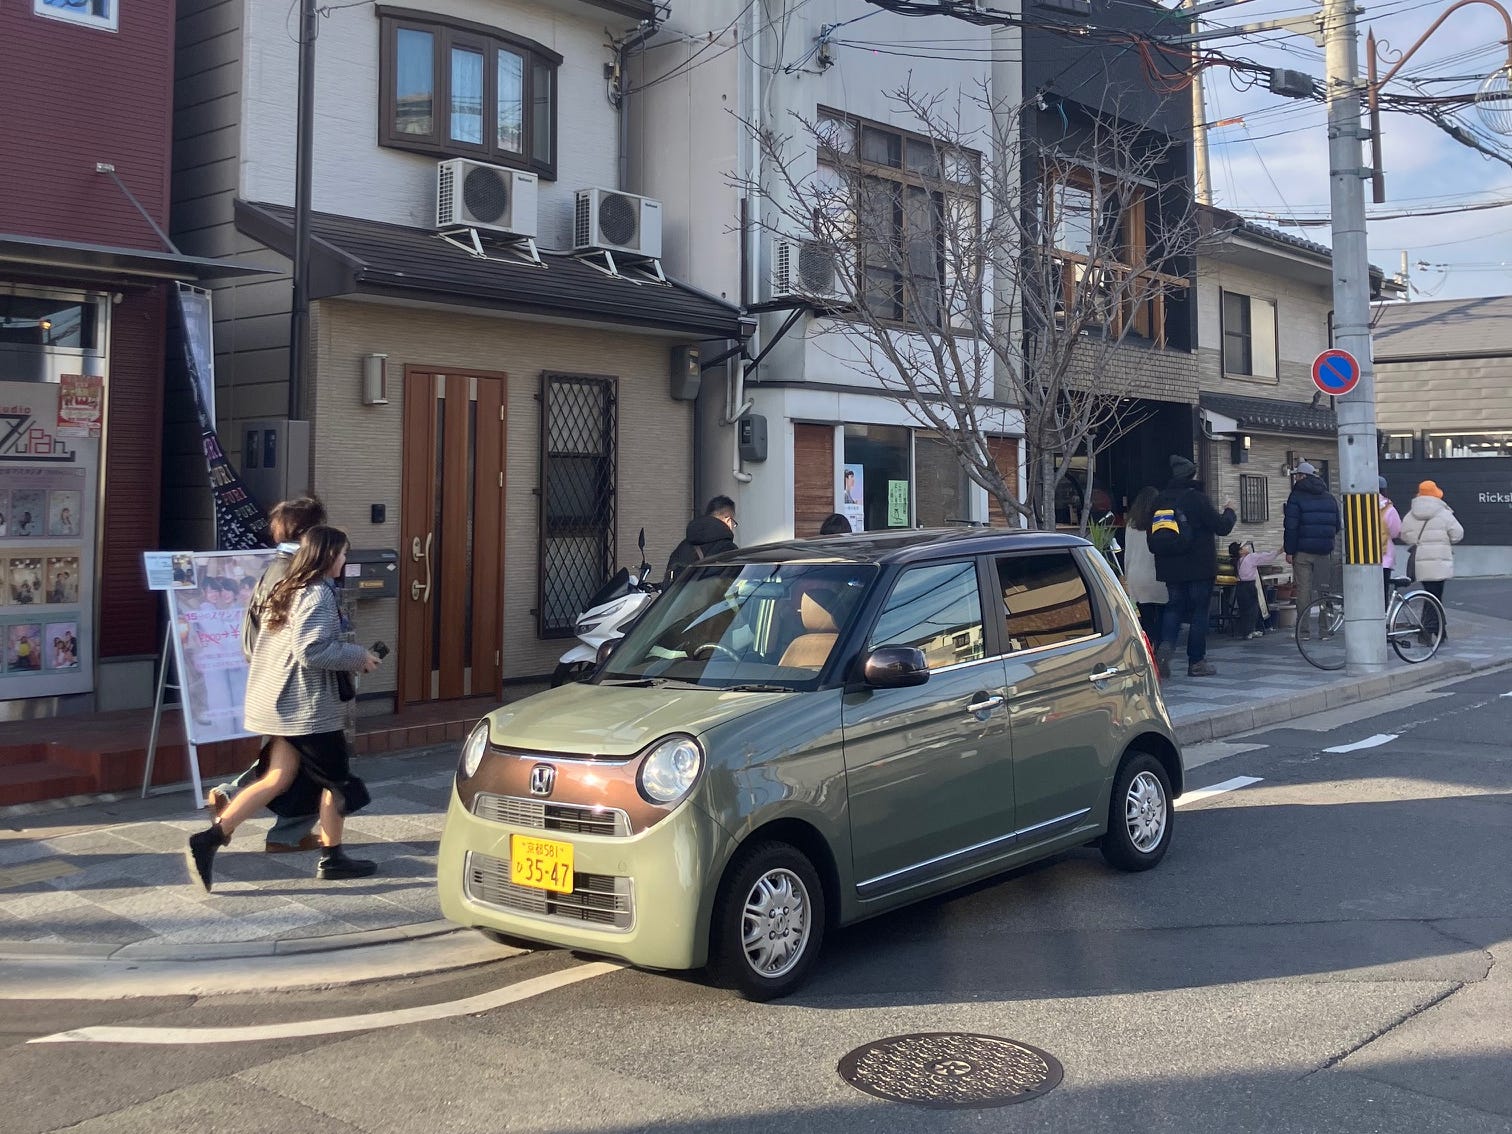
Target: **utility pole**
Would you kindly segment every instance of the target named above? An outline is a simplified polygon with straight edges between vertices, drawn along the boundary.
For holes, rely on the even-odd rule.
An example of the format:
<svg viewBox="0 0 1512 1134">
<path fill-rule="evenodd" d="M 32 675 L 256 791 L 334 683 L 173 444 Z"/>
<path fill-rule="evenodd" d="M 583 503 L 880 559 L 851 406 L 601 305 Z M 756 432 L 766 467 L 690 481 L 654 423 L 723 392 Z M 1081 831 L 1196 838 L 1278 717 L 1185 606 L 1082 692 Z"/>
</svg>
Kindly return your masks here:
<svg viewBox="0 0 1512 1134">
<path fill-rule="evenodd" d="M 1369 259 L 1366 227 L 1364 185 L 1371 172 L 1363 163 L 1358 48 L 1354 0 L 1324 0 L 1322 11 L 1326 70 L 1334 292 L 1334 345 L 1351 353 L 1360 364 L 1360 379 L 1352 391 L 1336 399 L 1340 484 L 1345 495 L 1368 496 L 1366 515 L 1378 515 L 1378 473 L 1373 366 L 1371 356 Z M 1346 553 L 1343 583 L 1346 664 L 1351 672 L 1366 673 L 1385 670 L 1387 647 L 1380 562 L 1349 562 L 1357 556 Z M 1346 535 L 1346 544 L 1352 551 L 1357 543 Z"/>
<path fill-rule="evenodd" d="M 1212 205 L 1212 191 L 1209 159 L 1208 132 L 1206 123 L 1204 87 L 1201 69 L 1193 65 L 1190 82 L 1194 148 L 1194 197 L 1199 204 Z M 1196 7 L 1197 0 L 1185 0 L 1186 7 L 1192 8 Z M 1191 31 L 1197 34 L 1198 28 L 1195 16 L 1191 24 Z"/>
<path fill-rule="evenodd" d="M 317 18 L 316 0 L 301 0 L 301 13 L 298 58 L 298 82 L 292 312 L 290 329 L 288 415 L 291 420 L 302 420 L 304 393 L 308 376 L 310 237 L 315 79 L 314 60 Z"/>
</svg>

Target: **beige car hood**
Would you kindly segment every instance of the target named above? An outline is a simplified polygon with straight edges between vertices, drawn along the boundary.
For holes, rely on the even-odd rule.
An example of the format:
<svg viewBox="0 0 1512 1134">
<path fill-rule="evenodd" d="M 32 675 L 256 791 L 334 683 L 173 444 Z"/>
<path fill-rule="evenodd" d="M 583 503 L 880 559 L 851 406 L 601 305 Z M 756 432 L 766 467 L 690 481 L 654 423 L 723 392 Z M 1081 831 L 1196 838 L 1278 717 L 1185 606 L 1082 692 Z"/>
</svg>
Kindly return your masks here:
<svg viewBox="0 0 1512 1134">
<path fill-rule="evenodd" d="M 698 736 L 710 728 L 780 700 L 802 694 L 737 692 L 669 686 L 656 688 L 578 684 L 554 689 L 503 707 L 490 714 L 492 742 L 497 746 L 549 753 L 618 756 L 632 756 L 660 738 L 677 733 Z"/>
</svg>

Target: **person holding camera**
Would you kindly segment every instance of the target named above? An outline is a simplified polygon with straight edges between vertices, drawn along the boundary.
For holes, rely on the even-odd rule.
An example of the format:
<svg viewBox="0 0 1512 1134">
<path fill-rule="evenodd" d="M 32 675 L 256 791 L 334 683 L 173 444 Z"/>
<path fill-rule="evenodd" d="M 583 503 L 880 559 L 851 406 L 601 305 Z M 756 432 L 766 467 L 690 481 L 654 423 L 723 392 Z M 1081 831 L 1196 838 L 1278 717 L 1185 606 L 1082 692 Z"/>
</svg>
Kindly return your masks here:
<svg viewBox="0 0 1512 1134">
<path fill-rule="evenodd" d="M 376 862 L 348 858 L 342 846 L 345 817 L 366 805 L 371 799 L 363 782 L 351 774 L 341 676 L 373 672 L 381 662 L 379 654 L 348 641 L 335 584 L 346 564 L 348 541 L 343 530 L 318 525 L 305 533 L 285 575 L 273 588 L 262 610 L 261 629 L 254 648 L 248 679 L 245 715 L 246 730 L 266 736 L 259 762 L 260 779 L 235 797 L 207 829 L 189 837 L 186 854 L 192 877 L 207 891 L 211 890 L 215 854 L 228 843 L 237 826 L 267 804 L 280 813 L 305 813 L 318 807 L 324 849 L 315 876 L 322 880 L 347 880 L 375 874 Z"/>
</svg>

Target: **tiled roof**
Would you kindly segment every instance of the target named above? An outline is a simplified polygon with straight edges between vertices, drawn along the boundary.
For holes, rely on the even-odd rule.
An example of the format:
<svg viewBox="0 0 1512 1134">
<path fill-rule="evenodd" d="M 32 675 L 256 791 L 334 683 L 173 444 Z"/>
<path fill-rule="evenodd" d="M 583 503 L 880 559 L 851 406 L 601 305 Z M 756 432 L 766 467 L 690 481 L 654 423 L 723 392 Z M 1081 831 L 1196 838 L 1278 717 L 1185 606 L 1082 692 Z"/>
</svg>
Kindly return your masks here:
<svg viewBox="0 0 1512 1134">
<path fill-rule="evenodd" d="M 729 339 L 741 337 L 740 311 L 734 306 L 675 281 L 660 283 L 645 278 L 615 277 L 567 253 L 541 252 L 544 267 L 527 264 L 498 253 L 480 258 L 441 238 L 435 231 L 325 213 L 313 213 L 311 223 L 313 298 L 359 293 L 401 296 L 584 322 L 616 324 L 681 334 L 691 339 Z M 293 252 L 293 210 L 286 206 L 240 201 L 235 204 L 238 228 L 287 256 Z"/>
<path fill-rule="evenodd" d="M 1512 296 L 1502 296 L 1433 301 L 1418 301 L 1388 305 L 1378 311 L 1373 334 L 1373 357 L 1378 363 L 1405 360 L 1512 355 Z"/>
<path fill-rule="evenodd" d="M 1314 406 L 1310 403 L 1222 393 L 1202 392 L 1199 397 L 1200 407 L 1236 419 L 1244 429 L 1274 433 L 1323 435 L 1332 436 L 1337 433 L 1337 420 L 1334 412 L 1325 405 Z"/>
<path fill-rule="evenodd" d="M 1249 235 L 1310 253 L 1331 263 L 1332 251 L 1329 247 L 1244 218 L 1240 218 L 1237 230 Z"/>
</svg>

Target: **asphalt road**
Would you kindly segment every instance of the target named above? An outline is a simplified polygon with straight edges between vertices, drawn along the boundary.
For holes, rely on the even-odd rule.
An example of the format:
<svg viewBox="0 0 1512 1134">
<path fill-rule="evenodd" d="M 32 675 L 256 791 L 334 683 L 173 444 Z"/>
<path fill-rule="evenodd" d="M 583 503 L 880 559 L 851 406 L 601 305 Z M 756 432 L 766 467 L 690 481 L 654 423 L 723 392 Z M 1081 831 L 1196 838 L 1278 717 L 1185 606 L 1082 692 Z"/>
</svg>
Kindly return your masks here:
<svg viewBox="0 0 1512 1134">
<path fill-rule="evenodd" d="M 295 993 L 0 1002 L 0 1124 L 9 1134 L 235 1130 L 240 1134 L 534 1131 L 1065 1131 L 1512 1131 L 1512 753 L 1512 669 L 1450 684 L 1397 704 L 1374 702 L 1188 751 L 1194 788 L 1248 776 L 1260 781 L 1181 808 L 1172 853 L 1158 870 L 1137 876 L 1114 873 L 1090 850 L 837 934 L 815 979 L 796 999 L 758 1007 L 687 978 L 610 968 L 564 952 L 529 953 L 453 974 L 344 987 L 334 958 L 330 990 Z M 1064 1082 L 1044 1096 L 1004 1108 L 939 1111 L 886 1101 L 856 1091 L 835 1070 L 846 1052 L 882 1037 L 937 1030 L 985 1033 L 1033 1044 L 1064 1064 Z M 89 1042 L 27 1043 L 70 1029 L 104 1026 L 183 1030 L 88 1034 Z M 353 1016 L 352 1032 L 293 1036 L 290 1025 L 331 1033 L 330 1018 Z M 213 1028 L 272 1027 L 266 1038 L 222 1037 Z M 441 1018 L 418 1022 L 394 1012 L 428 1007 Z"/>
</svg>

